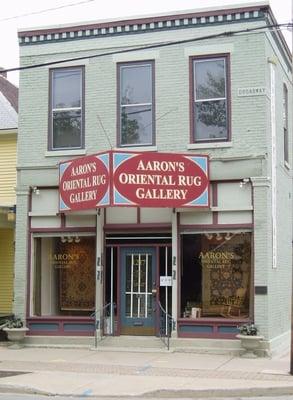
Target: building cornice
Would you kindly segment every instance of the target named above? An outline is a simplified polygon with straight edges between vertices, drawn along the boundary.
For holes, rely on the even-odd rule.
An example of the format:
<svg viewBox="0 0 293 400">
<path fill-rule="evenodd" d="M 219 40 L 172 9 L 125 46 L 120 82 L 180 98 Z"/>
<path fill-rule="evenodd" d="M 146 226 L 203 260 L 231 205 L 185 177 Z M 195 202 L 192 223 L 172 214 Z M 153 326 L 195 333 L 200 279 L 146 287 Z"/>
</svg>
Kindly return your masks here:
<svg viewBox="0 0 293 400">
<path fill-rule="evenodd" d="M 86 38 L 112 36 L 135 33 L 143 33 L 156 31 L 180 29 L 185 28 L 225 24 L 238 23 L 250 21 L 264 20 L 271 11 L 268 3 L 258 3 L 258 5 L 239 7 L 215 9 L 210 9 L 206 11 L 194 11 L 178 13 L 169 15 L 151 16 L 128 19 L 124 19 L 108 21 L 100 21 L 93 23 L 75 24 L 42 28 L 37 28 L 26 30 L 19 30 L 18 35 L 20 45 L 38 44 L 63 41 L 69 41 Z"/>
</svg>

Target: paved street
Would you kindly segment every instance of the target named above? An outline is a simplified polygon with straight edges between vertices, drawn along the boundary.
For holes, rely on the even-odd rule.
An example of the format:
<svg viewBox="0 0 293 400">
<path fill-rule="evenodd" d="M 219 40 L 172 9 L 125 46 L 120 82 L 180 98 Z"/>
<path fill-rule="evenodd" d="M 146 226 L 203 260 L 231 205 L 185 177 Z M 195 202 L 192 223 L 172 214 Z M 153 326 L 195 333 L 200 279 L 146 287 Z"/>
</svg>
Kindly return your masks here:
<svg viewBox="0 0 293 400">
<path fill-rule="evenodd" d="M 225 397 L 217 398 L 213 397 L 213 398 L 209 397 L 209 400 L 293 400 L 293 394 L 292 396 L 262 397 L 264 396 L 254 397 Z M 0 400 L 48 400 L 48 396 L 37 395 L 15 394 L 0 394 Z M 68 400 L 72 399 L 79 400 L 84 400 L 86 397 L 58 396 L 54 396 L 54 400 Z M 95 399 L 100 400 L 125 400 L 125 397 L 87 397 L 93 400 Z M 195 399 L 195 397 L 191 397 L 187 398 L 180 398 L 180 400 L 188 400 Z M 139 397 L 133 398 L 132 396 L 131 400 L 142 400 L 144 397 Z M 201 398 L 196 397 L 197 400 L 206 400 L 208 397 Z M 148 400 L 153 400 L 158 398 L 145 397 Z"/>
</svg>

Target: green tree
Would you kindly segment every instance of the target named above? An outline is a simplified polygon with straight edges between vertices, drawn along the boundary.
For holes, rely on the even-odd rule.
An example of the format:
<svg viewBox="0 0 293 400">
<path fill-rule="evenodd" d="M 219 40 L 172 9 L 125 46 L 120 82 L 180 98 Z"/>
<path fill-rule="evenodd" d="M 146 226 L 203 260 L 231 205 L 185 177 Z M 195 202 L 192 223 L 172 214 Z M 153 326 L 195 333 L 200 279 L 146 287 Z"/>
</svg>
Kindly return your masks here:
<svg viewBox="0 0 293 400">
<path fill-rule="evenodd" d="M 226 128 L 226 100 L 214 100 L 210 101 L 197 102 L 197 117 L 201 122 L 207 126 L 216 126 Z M 215 77 L 209 72 L 207 72 L 207 80 L 205 85 L 199 85 L 197 88 L 197 99 L 214 99 L 221 98 L 225 97 L 225 77 Z"/>
<path fill-rule="evenodd" d="M 125 144 L 133 144 L 138 143 L 139 139 L 139 128 L 138 121 L 135 119 L 131 119 L 129 118 L 125 109 L 122 109 L 121 122 L 121 129 L 122 143 Z"/>
</svg>

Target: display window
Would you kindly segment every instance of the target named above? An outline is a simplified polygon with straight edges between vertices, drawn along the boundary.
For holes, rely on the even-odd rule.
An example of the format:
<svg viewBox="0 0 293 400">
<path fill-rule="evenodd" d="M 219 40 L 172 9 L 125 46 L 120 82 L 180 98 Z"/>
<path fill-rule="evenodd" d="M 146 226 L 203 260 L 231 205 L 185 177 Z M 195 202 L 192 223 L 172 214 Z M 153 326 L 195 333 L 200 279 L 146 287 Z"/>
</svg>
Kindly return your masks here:
<svg viewBox="0 0 293 400">
<path fill-rule="evenodd" d="M 95 309 L 95 238 L 88 236 L 76 236 L 48 237 L 40 237 L 34 238 L 34 256 L 32 280 L 33 287 L 32 304 L 32 312 L 34 316 L 90 316 Z"/>
<path fill-rule="evenodd" d="M 181 295 L 181 317 L 187 318 L 210 317 L 239 318 L 246 318 L 249 316 L 250 302 L 250 283 L 252 270 L 251 253 L 251 232 L 245 232 L 238 233 L 229 232 L 215 232 L 217 233 L 194 234 L 188 234 L 182 235 L 182 240 Z"/>
</svg>

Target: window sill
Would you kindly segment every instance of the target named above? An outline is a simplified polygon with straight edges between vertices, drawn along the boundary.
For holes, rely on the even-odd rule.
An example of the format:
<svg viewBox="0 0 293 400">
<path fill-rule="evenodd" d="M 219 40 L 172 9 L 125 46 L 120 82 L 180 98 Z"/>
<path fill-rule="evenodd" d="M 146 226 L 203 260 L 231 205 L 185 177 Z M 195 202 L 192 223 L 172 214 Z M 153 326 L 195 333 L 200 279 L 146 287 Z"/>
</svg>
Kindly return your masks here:
<svg viewBox="0 0 293 400">
<path fill-rule="evenodd" d="M 117 147 L 113 150 L 122 151 L 138 151 L 147 152 L 158 151 L 158 150 L 157 146 L 123 146 L 121 147 Z"/>
<path fill-rule="evenodd" d="M 208 142 L 210 143 L 195 143 L 187 145 L 187 149 L 189 150 L 200 149 L 204 149 L 221 148 L 229 148 L 233 147 L 233 143 L 231 142 L 220 142 L 212 143 Z"/>
<path fill-rule="evenodd" d="M 51 157 L 68 156 L 80 155 L 84 155 L 86 154 L 86 150 L 84 149 L 79 149 L 75 150 L 65 150 L 47 151 L 45 153 L 45 157 Z"/>
</svg>

